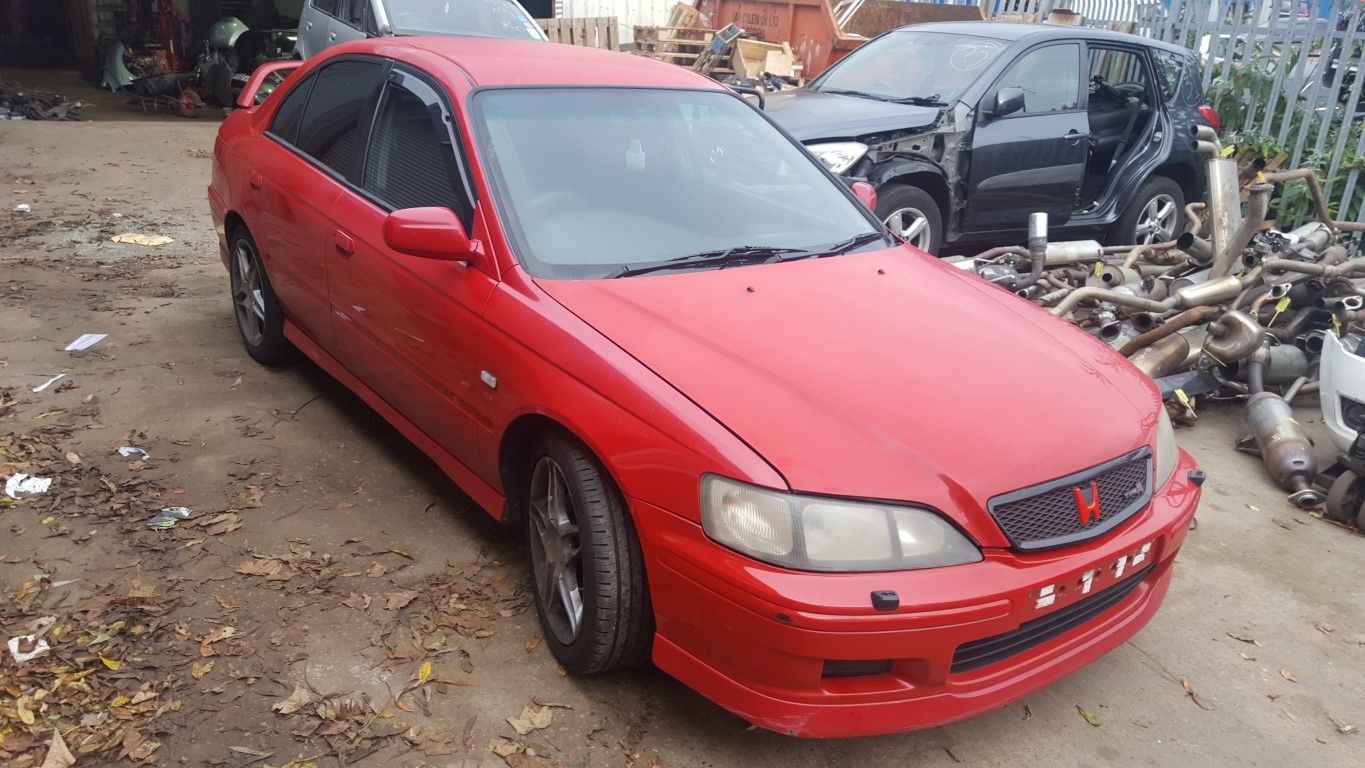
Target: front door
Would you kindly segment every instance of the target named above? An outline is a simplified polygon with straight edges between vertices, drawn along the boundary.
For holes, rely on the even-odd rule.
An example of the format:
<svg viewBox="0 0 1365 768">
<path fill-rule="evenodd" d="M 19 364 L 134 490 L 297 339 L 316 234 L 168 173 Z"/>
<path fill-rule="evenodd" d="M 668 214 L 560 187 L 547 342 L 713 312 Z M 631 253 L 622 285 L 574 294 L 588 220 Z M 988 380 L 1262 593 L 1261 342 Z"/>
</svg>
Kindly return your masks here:
<svg viewBox="0 0 1365 768">
<path fill-rule="evenodd" d="M 977 123 L 971 149 L 965 229 L 981 232 L 1024 230 L 1030 213 L 1047 212 L 1052 226 L 1064 223 L 1076 208 L 1090 150 L 1088 122 L 1083 99 L 1081 73 L 1081 46 L 1077 43 L 1059 43 L 1031 49 L 1015 62 L 986 95 L 977 111 Z M 1006 87 L 1023 89 L 1025 97 L 1023 110 L 1000 117 L 992 114 L 996 93 Z"/>
<path fill-rule="evenodd" d="M 339 45 L 345 42 L 363 39 L 376 33 L 373 26 L 374 17 L 370 5 L 375 0 L 339 0 L 336 16 L 331 22 L 328 37 L 330 46 Z"/>
<path fill-rule="evenodd" d="M 335 227 L 329 271 L 337 358 L 381 398 L 468 467 L 474 464 L 482 406 L 475 400 L 485 391 L 476 362 L 483 310 L 496 285 L 495 268 L 488 261 L 468 265 L 395 253 L 387 248 L 382 232 L 385 219 L 392 210 L 422 207 L 445 207 L 454 211 L 475 240 L 482 236 L 466 175 L 454 147 L 461 146 L 454 117 L 441 91 L 415 72 L 395 65 L 380 99 L 357 191 L 343 193 L 333 208 Z"/>
</svg>

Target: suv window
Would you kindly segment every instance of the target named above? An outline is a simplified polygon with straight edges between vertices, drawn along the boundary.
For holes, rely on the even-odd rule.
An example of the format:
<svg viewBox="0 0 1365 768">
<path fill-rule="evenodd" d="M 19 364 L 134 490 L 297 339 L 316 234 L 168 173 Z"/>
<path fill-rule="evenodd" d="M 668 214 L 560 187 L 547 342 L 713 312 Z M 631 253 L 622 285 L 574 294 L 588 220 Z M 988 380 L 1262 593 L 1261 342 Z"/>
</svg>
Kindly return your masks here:
<svg viewBox="0 0 1365 768">
<path fill-rule="evenodd" d="M 1169 102 L 1173 100 L 1178 91 L 1181 75 L 1184 69 L 1184 61 L 1182 55 L 1172 52 L 1153 49 L 1152 53 L 1156 66 L 1156 79 L 1165 100 Z"/>
<path fill-rule="evenodd" d="M 406 85 L 423 92 L 421 96 L 406 87 L 387 85 L 371 137 L 363 179 L 363 188 L 395 209 L 422 207 L 445 207 L 455 212 L 468 228 L 471 223 L 472 206 L 458 181 L 461 177 L 455 162 L 453 142 L 434 92 L 412 78 L 404 78 Z"/>
<path fill-rule="evenodd" d="M 357 154 L 362 115 L 381 78 L 383 68 L 379 62 L 350 59 L 330 64 L 315 74 L 312 92 L 306 104 L 295 147 L 346 178 L 351 176 Z"/>
<path fill-rule="evenodd" d="M 311 0 L 311 5 L 315 8 L 325 13 L 335 16 L 340 2 L 345 2 L 345 0 Z"/>
<path fill-rule="evenodd" d="M 1080 53 L 1078 44 L 1061 44 L 1049 46 L 1031 51 L 1014 63 L 996 86 L 996 91 L 1008 87 L 1017 87 L 1023 89 L 1025 94 L 1025 106 L 1021 114 L 1037 114 L 1078 109 L 1080 88 Z"/>
<path fill-rule="evenodd" d="M 342 0 L 338 10 L 338 17 L 351 26 L 357 29 L 362 30 L 369 34 L 377 33 L 370 8 L 371 0 Z"/>
<path fill-rule="evenodd" d="M 1103 82 L 1124 95 L 1141 97 L 1145 96 L 1149 82 L 1146 68 L 1140 54 L 1126 50 L 1091 47 L 1089 51 L 1089 80 L 1094 88 L 1099 88 L 1095 78 L 1101 78 Z"/>
</svg>

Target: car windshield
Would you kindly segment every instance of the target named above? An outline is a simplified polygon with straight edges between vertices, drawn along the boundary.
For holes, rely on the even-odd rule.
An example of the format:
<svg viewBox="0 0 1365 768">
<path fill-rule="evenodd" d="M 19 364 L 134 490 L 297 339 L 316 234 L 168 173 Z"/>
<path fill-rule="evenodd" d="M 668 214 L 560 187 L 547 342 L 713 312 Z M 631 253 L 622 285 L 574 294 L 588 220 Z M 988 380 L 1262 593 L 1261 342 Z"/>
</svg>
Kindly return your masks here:
<svg viewBox="0 0 1365 768">
<path fill-rule="evenodd" d="M 953 102 L 979 77 L 1007 46 L 1006 42 L 976 36 L 925 31 L 903 31 L 886 35 L 858 48 L 817 78 L 810 86 L 811 90 L 843 92 L 885 100 Z"/>
<path fill-rule="evenodd" d="M 500 211 L 522 264 L 537 278 L 590 279 L 738 266 L 770 261 L 824 256 L 891 245 L 882 227 L 802 150 L 738 97 L 723 91 L 626 88 L 545 88 L 486 89 L 475 96 L 475 119 L 485 166 L 496 188 Z"/>
<path fill-rule="evenodd" d="M 528 13 L 514 0 L 384 0 L 389 23 L 395 34 L 408 36 L 427 35 L 457 35 L 514 39 L 545 40 L 545 35 Z"/>
</svg>

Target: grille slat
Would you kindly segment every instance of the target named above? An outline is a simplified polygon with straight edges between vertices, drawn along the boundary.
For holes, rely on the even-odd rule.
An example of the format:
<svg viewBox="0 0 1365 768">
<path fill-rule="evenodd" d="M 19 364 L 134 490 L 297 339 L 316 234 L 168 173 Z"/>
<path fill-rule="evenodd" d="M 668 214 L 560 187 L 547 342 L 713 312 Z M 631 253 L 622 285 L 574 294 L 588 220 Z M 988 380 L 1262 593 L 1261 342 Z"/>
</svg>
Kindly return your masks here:
<svg viewBox="0 0 1365 768">
<path fill-rule="evenodd" d="M 1152 570 L 1153 566 L 1148 567 L 1092 596 L 1043 616 L 1024 623 L 1014 630 L 990 637 L 962 644 L 955 652 L 950 670 L 954 674 L 976 670 L 1004 660 L 1044 643 L 1088 622 L 1117 605 L 1133 592 Z"/>
<path fill-rule="evenodd" d="M 1016 549 L 1031 551 L 1067 545 L 1093 538 L 1111 530 L 1146 506 L 1153 495 L 1151 450 L 1144 448 L 1098 466 L 1057 480 L 995 497 L 989 503 L 990 513 Z M 1088 497 L 1092 481 L 1099 492 L 1100 519 L 1083 522 L 1075 497 L 1075 489 L 1081 488 Z"/>
</svg>

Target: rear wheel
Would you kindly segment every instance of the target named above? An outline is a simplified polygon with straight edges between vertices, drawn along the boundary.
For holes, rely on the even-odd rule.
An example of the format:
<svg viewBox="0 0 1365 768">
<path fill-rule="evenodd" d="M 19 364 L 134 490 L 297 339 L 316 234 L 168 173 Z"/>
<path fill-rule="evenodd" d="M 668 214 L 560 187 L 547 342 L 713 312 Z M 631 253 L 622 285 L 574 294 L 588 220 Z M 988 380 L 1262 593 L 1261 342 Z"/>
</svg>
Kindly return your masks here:
<svg viewBox="0 0 1365 768">
<path fill-rule="evenodd" d="M 1163 243 L 1174 239 L 1179 233 L 1183 218 L 1184 196 L 1180 186 L 1172 179 L 1162 176 L 1151 176 L 1140 188 L 1112 230 L 1111 237 L 1112 244 L 1118 245 Z"/>
<path fill-rule="evenodd" d="M 579 442 L 552 432 L 540 438 L 531 456 L 526 485 L 527 532 L 535 602 L 548 648 L 568 672 L 590 674 L 633 665 L 647 658 L 653 630 L 640 543 L 624 503 L 594 457 Z"/>
<path fill-rule="evenodd" d="M 897 183 L 889 183 L 878 191 L 876 214 L 893 233 L 910 244 L 929 254 L 936 254 L 943 240 L 942 214 L 937 203 L 929 193 L 919 188 Z"/>
<path fill-rule="evenodd" d="M 253 237 L 243 226 L 232 231 L 229 242 L 229 266 L 231 293 L 239 336 L 248 354 L 258 363 L 272 365 L 290 361 L 296 351 L 284 335 L 284 314 L 271 286 Z"/>
</svg>

